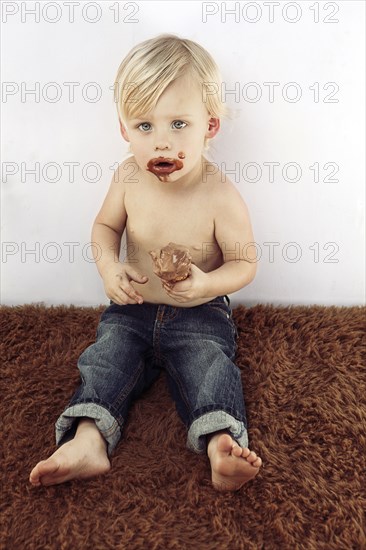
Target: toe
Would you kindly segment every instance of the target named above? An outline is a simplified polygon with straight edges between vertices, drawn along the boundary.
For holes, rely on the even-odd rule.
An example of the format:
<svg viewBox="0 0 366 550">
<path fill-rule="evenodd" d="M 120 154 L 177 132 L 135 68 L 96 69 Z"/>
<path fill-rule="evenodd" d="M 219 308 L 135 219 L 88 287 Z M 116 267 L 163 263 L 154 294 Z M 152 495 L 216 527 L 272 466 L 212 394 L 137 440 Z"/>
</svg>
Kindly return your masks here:
<svg viewBox="0 0 366 550">
<path fill-rule="evenodd" d="M 40 485 L 40 468 L 45 461 L 41 461 L 34 467 L 29 476 L 29 481 L 34 485 Z"/>
<path fill-rule="evenodd" d="M 262 463 L 262 461 L 260 457 L 256 457 L 258 458 L 252 463 L 253 466 L 257 468 L 261 467 Z"/>
<path fill-rule="evenodd" d="M 233 441 L 231 437 L 227 434 L 221 434 L 217 441 L 217 450 L 222 453 L 230 453 L 232 449 L 233 443 Z"/>
<path fill-rule="evenodd" d="M 257 456 L 255 452 L 251 451 L 249 455 L 247 457 L 247 461 L 251 463 L 253 463 L 257 458 Z"/>
<path fill-rule="evenodd" d="M 238 457 L 242 456 L 242 448 L 238 445 L 237 444 L 233 446 L 232 451 L 232 455 Z"/>
<path fill-rule="evenodd" d="M 31 474 L 29 477 L 29 482 L 34 486 L 40 486 L 41 484 L 39 478 L 36 476 Z"/>
<path fill-rule="evenodd" d="M 34 487 L 40 487 L 41 485 L 41 483 L 39 482 L 31 482 L 31 485 Z"/>
<path fill-rule="evenodd" d="M 243 448 L 242 451 L 242 455 L 245 459 L 246 458 L 249 456 L 250 452 L 251 451 L 247 448 Z"/>
</svg>

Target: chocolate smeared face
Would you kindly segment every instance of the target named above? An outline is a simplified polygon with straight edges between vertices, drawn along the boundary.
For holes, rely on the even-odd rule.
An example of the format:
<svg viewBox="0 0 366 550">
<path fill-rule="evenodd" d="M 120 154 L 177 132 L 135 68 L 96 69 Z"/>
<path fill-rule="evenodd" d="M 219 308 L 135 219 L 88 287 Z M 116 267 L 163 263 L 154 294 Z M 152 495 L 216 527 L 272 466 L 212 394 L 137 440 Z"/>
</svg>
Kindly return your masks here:
<svg viewBox="0 0 366 550">
<path fill-rule="evenodd" d="M 169 175 L 175 171 L 183 169 L 183 163 L 181 160 L 173 158 L 166 158 L 161 156 L 159 157 L 150 159 L 147 164 L 147 170 L 151 172 L 158 177 L 160 181 L 166 182 Z M 177 155 L 181 158 L 185 158 L 184 152 Z M 183 153 L 183 157 L 178 155 L 182 155 Z"/>
<path fill-rule="evenodd" d="M 143 97 L 136 96 L 136 104 L 121 109 L 125 112 L 125 120 L 121 126 L 124 139 L 130 142 L 130 149 L 134 156 L 133 160 L 138 166 L 146 180 L 157 187 L 164 194 L 174 193 L 176 188 L 181 195 L 198 184 L 202 169 L 202 155 L 204 151 L 204 144 L 215 135 L 219 127 L 218 118 L 212 117 L 202 96 L 202 87 L 187 71 L 169 84 L 156 102 L 145 101 Z"/>
<path fill-rule="evenodd" d="M 156 275 L 169 285 L 172 285 L 177 282 L 185 279 L 191 274 L 191 263 L 192 259 L 188 248 L 184 246 L 171 242 L 168 245 L 160 249 L 156 249 L 149 252 L 149 253 L 153 260 L 153 270 Z"/>
</svg>

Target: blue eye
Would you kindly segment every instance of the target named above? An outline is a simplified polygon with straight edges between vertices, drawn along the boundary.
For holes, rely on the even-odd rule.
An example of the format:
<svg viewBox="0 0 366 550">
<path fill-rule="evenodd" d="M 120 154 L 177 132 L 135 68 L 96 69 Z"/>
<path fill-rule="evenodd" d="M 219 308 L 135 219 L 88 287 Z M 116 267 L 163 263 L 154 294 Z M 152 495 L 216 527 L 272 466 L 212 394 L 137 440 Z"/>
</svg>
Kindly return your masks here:
<svg viewBox="0 0 366 550">
<path fill-rule="evenodd" d="M 184 122 L 180 120 L 177 120 L 172 123 L 175 129 L 181 129 L 183 128 L 188 125 Z M 174 126 L 177 124 L 184 125 L 182 126 Z"/>
<path fill-rule="evenodd" d="M 144 132 L 148 131 L 151 127 L 150 123 L 144 122 L 145 123 L 141 123 L 138 127 L 140 130 L 140 127 L 143 132 Z"/>
</svg>

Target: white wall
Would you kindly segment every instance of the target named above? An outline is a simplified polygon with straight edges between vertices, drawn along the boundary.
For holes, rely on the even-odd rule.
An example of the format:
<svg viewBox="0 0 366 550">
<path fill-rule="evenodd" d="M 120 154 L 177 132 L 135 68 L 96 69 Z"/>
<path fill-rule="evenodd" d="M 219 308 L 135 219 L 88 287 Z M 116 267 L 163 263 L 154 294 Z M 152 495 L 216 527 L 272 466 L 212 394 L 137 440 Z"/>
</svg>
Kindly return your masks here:
<svg viewBox="0 0 366 550">
<path fill-rule="evenodd" d="M 282 2 L 278 5 L 266 2 L 120 2 L 117 22 L 116 2 L 82 2 L 74 6 L 74 22 L 70 22 L 70 7 L 63 2 L 2 2 L 2 81 L 2 260 L 1 303 L 6 304 L 31 303 L 93 305 L 108 302 L 89 248 L 91 225 L 110 183 L 113 168 L 127 156 L 127 144 L 121 138 L 111 89 L 119 63 L 134 44 L 165 31 L 198 41 L 212 53 L 221 68 L 225 83 L 224 96 L 238 116 L 231 122 L 224 122 L 211 150 L 211 157 L 237 186 L 249 206 L 258 250 L 261 254 L 257 277 L 251 285 L 232 296 L 233 303 L 314 304 L 354 305 L 364 303 L 364 57 L 363 46 L 365 3 L 360 1 L 314 2 Z M 69 100 L 69 82 L 76 82 L 74 102 Z M 93 103 L 96 88 L 87 84 L 96 82 L 102 97 Z M 77 163 L 73 182 L 67 163 Z M 279 163 L 270 182 L 269 164 Z M 40 182 L 29 170 L 34 169 L 39 162 Z M 273 101 L 269 96 L 270 82 L 275 83 Z M 39 97 L 26 92 L 39 86 Z M 87 163 L 98 163 L 100 175 Z M 39 22 L 29 10 L 38 10 Z M 319 182 L 315 176 L 315 166 L 319 167 Z M 236 88 L 240 97 L 227 92 Z M 57 90 L 62 96 L 53 103 Z M 261 92 L 257 102 L 249 101 Z M 224 10 L 237 9 L 231 15 Z"/>
</svg>

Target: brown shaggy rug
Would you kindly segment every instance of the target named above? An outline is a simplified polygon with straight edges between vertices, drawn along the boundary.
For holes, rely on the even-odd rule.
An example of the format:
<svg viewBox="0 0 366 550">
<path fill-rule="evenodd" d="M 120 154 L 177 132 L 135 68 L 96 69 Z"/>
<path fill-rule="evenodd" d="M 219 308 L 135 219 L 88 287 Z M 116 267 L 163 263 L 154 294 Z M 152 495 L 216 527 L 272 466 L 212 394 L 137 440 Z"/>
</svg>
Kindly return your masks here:
<svg viewBox="0 0 366 550">
<path fill-rule="evenodd" d="M 164 375 L 133 405 L 124 435 L 112 460 L 112 470 L 104 477 L 46 488 L 33 488 L 28 482 L 29 471 L 38 461 L 54 451 L 54 423 L 78 384 L 77 357 L 93 341 L 101 308 L 26 306 L 1 308 L 1 349 L 2 493 L 1 548 L 8 550 L 75 549 L 171 549 L 360 550 L 366 548 L 366 436 L 365 307 L 307 307 L 239 306 L 233 310 L 239 333 L 237 363 L 241 369 L 245 390 L 251 447 L 263 458 L 264 465 L 257 477 L 236 493 L 217 493 L 211 486 L 207 456 L 193 454 L 185 448 L 186 433 L 169 396 Z"/>
</svg>

